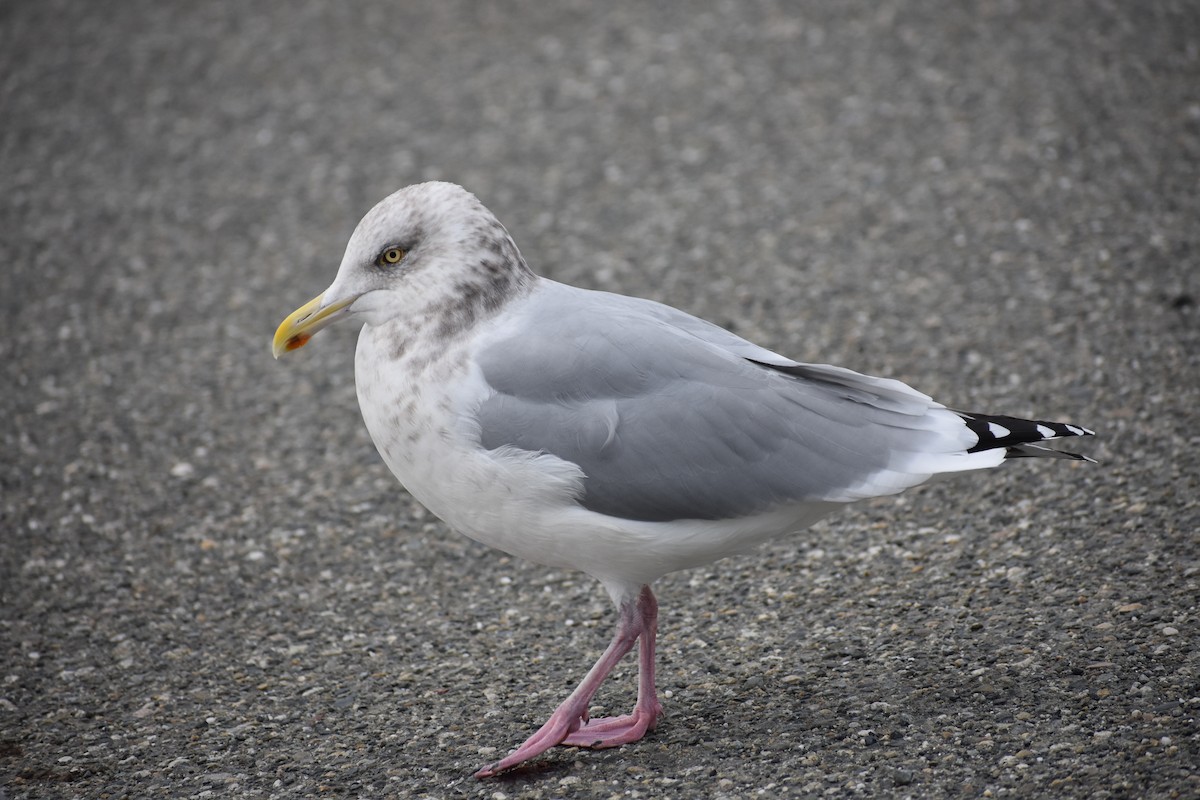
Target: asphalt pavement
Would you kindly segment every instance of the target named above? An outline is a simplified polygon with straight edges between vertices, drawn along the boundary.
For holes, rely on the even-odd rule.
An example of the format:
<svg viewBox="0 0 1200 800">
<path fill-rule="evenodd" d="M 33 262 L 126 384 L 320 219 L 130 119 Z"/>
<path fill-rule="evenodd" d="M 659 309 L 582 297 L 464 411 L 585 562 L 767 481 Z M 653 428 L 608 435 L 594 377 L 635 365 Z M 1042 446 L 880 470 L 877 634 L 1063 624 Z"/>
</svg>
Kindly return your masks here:
<svg viewBox="0 0 1200 800">
<path fill-rule="evenodd" d="M 0 691 L 0 798 L 300 797 L 647 798 L 896 796 L 1149 798 L 1200 797 L 1200 8 L 1193 2 L 854 0 L 839 3 L 733 2 L 209 2 L 13 0 L 0 7 Z M 330 329 L 286 362 L 271 360 L 270 335 L 283 316 L 329 284 L 357 218 L 391 190 L 432 177 L 465 184 L 503 220 L 535 271 L 562 281 L 665 300 L 793 357 L 901 379 L 957 408 L 1076 422 L 1100 434 L 1081 446 L 1100 463 L 1024 462 L 859 505 L 756 553 L 661 580 L 660 681 L 667 717 L 643 742 L 607 751 L 556 749 L 531 767 L 482 783 L 470 774 L 526 738 L 606 645 L 614 615 L 601 588 L 585 576 L 518 562 L 454 534 L 401 490 L 377 456 L 359 419 L 353 386 L 354 330 Z M 599 697 L 595 713 L 622 712 L 634 699 L 632 659 Z"/>
</svg>

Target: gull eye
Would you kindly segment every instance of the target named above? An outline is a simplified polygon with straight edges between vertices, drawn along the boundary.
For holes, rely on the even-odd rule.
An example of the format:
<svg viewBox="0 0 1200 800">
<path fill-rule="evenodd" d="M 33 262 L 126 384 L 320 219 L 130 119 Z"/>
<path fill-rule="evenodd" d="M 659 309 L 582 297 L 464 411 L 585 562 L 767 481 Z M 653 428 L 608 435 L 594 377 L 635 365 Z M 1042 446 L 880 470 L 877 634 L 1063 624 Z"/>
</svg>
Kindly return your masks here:
<svg viewBox="0 0 1200 800">
<path fill-rule="evenodd" d="M 389 247 L 380 253 L 375 262 L 376 265 L 381 267 L 394 265 L 399 263 L 406 255 L 406 251 L 398 247 Z"/>
</svg>

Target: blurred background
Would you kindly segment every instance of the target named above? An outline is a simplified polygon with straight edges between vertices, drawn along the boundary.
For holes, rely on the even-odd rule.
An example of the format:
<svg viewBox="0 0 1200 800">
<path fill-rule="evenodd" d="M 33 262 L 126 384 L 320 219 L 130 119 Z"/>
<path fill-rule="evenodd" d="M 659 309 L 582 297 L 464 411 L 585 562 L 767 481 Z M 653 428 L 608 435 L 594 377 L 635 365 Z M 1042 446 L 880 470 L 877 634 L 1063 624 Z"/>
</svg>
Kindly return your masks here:
<svg viewBox="0 0 1200 800">
<path fill-rule="evenodd" d="M 1200 10 L 1194 2 L 665 2 L 92 2 L 10 0 L 0 8 L 0 443 L 0 797 L 297 796 L 807 796 L 848 793 L 1178 797 L 1200 793 L 1198 406 L 1200 402 Z M 525 739 L 604 646 L 612 620 L 606 597 L 589 578 L 516 562 L 451 533 L 396 486 L 361 427 L 352 383 L 353 330 L 332 329 L 284 363 L 270 360 L 269 338 L 282 316 L 329 285 L 358 217 L 395 188 L 430 178 L 463 183 L 505 222 L 533 269 L 556 280 L 667 301 L 789 356 L 902 379 L 956 408 L 1075 421 L 1101 433 L 1087 448 L 1101 465 L 1025 464 L 861 506 L 753 555 L 662 581 L 661 681 L 669 717 L 650 739 L 615 751 L 557 750 L 540 766 L 489 784 L 468 774 Z M 602 699 L 617 711 L 632 701 L 632 663 Z"/>
</svg>

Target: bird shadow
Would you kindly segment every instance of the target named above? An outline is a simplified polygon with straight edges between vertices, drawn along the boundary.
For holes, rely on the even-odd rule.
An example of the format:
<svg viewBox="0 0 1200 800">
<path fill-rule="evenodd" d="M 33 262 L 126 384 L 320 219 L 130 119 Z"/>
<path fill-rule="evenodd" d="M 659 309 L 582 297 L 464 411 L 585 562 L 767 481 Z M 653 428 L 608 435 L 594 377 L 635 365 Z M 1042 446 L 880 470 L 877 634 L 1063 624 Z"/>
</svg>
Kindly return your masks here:
<svg viewBox="0 0 1200 800">
<path fill-rule="evenodd" d="M 509 785 L 520 783 L 540 782 L 550 778 L 557 778 L 562 777 L 572 771 L 575 761 L 574 755 L 582 748 L 573 748 L 571 754 L 553 755 L 531 762 L 527 762 L 513 767 L 499 774 L 486 779 L 490 782 Z"/>
</svg>

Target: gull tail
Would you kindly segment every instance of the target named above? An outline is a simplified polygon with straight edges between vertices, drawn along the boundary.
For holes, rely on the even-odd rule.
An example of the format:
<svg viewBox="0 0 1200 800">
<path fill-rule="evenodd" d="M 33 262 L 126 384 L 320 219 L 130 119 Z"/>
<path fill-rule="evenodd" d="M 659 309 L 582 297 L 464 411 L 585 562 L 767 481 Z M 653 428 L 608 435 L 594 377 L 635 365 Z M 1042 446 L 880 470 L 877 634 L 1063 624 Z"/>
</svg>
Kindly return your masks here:
<svg viewBox="0 0 1200 800">
<path fill-rule="evenodd" d="M 958 411 L 958 415 L 962 418 L 967 426 L 978 438 L 977 444 L 968 449 L 970 453 L 1002 448 L 1006 451 L 1005 458 L 1036 457 L 1064 458 L 1095 463 L 1094 459 L 1081 454 L 1050 448 L 1037 443 L 1069 437 L 1092 436 L 1095 432 L 1077 425 L 1017 418 L 1008 416 L 969 413 Z"/>
</svg>

